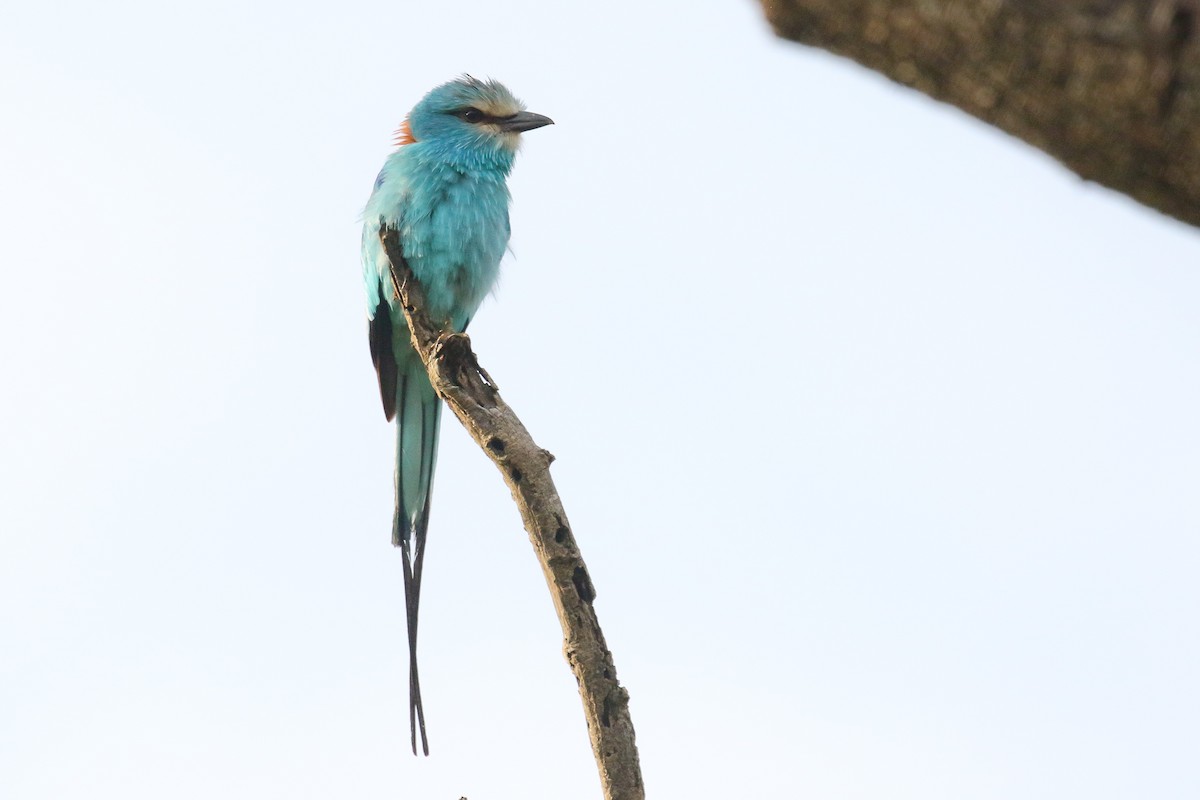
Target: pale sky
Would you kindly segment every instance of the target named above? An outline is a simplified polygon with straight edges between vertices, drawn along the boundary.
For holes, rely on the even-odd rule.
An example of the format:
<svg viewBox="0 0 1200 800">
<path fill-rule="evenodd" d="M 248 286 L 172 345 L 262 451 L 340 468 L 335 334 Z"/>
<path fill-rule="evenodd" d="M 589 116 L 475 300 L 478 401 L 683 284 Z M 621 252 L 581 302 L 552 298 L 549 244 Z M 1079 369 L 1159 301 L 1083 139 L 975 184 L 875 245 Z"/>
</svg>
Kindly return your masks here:
<svg viewBox="0 0 1200 800">
<path fill-rule="evenodd" d="M 0 12 L 0 265 L 0 443 L 0 794 L 5 800 L 330 797 L 499 800 L 600 797 L 579 700 L 542 575 L 501 478 L 449 415 L 444 421 L 422 602 L 421 663 L 432 758 L 410 755 L 400 555 L 390 545 L 392 435 L 382 416 L 368 353 L 356 220 L 396 126 L 426 90 L 463 72 L 498 78 L 557 125 L 529 133 L 512 179 L 513 255 L 470 331 L 481 360 L 540 444 L 558 456 L 553 472 L 599 593 L 597 608 L 630 702 L 650 798 L 1108 799 L 1200 797 L 1200 233 L 1078 178 L 1030 147 L 839 58 L 774 40 L 751 1 L 548 6 L 543 3 L 32 3 Z"/>
</svg>

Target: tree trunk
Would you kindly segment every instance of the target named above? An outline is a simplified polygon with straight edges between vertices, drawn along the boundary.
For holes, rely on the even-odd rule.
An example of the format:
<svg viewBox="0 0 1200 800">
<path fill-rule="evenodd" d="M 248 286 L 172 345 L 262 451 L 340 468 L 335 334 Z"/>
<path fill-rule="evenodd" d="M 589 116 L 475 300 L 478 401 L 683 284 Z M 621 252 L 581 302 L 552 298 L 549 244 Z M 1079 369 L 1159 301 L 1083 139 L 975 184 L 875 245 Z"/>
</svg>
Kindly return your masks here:
<svg viewBox="0 0 1200 800">
<path fill-rule="evenodd" d="M 1082 177 L 1112 188 L 1192 225 L 1200 225 L 1200 55 L 1196 35 L 1200 0 L 761 0 L 767 17 L 779 36 L 845 56 L 925 94 L 951 104 L 1051 154 Z"/>
</svg>

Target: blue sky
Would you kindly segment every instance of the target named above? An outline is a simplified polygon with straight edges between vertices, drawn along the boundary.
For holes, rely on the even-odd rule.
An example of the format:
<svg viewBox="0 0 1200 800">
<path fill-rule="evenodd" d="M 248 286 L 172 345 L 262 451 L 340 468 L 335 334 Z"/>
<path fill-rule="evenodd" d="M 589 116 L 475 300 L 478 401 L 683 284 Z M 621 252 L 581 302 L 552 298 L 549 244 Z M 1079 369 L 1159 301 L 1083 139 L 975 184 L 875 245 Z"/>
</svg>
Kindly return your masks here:
<svg viewBox="0 0 1200 800">
<path fill-rule="evenodd" d="M 6 8 L 0 28 L 0 202 L 6 290 L 0 294 L 0 687 L 0 789 L 11 798 L 408 797 L 510 798 L 599 796 L 580 706 L 541 574 L 500 477 L 450 418 L 443 429 L 422 608 L 422 672 L 433 758 L 409 755 L 400 560 L 389 544 L 392 438 L 379 410 L 366 339 L 356 220 L 398 121 L 429 87 L 463 72 L 497 77 L 557 125 L 529 134 L 513 176 L 513 246 L 498 290 L 471 325 L 476 351 L 541 445 L 558 455 L 553 471 L 599 592 L 597 607 L 631 704 L 650 796 L 882 798 L 1184 798 L 1200 794 L 1200 621 L 1200 416 L 1200 233 L 1072 175 L 1039 152 L 848 62 L 772 39 L 753 2 L 627 3 L 553 9 L 537 3 L 116 4 Z"/>
</svg>

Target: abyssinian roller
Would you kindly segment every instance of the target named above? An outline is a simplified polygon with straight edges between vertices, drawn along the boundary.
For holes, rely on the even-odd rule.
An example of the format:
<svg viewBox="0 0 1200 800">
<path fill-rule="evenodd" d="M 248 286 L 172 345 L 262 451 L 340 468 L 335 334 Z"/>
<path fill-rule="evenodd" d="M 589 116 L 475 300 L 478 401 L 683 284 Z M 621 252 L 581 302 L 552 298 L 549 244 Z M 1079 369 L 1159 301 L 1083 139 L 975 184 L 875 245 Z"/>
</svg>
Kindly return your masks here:
<svg viewBox="0 0 1200 800">
<path fill-rule="evenodd" d="M 430 318 L 445 329 L 462 332 L 494 285 L 510 237 L 508 177 L 523 133 L 552 123 L 551 118 L 530 112 L 501 83 L 465 76 L 432 89 L 410 112 L 397 133 L 396 150 L 385 160 L 363 215 L 362 259 L 368 306 L 370 351 L 376 370 L 386 419 L 396 419 L 395 498 L 392 540 L 402 550 L 409 651 L 410 728 L 414 755 L 419 731 L 423 753 L 429 752 L 416 658 L 419 600 L 442 404 L 429 382 L 424 364 L 411 346 L 409 331 L 395 295 L 388 260 L 379 238 L 381 224 L 397 231 L 405 259 L 424 291 Z"/>
</svg>

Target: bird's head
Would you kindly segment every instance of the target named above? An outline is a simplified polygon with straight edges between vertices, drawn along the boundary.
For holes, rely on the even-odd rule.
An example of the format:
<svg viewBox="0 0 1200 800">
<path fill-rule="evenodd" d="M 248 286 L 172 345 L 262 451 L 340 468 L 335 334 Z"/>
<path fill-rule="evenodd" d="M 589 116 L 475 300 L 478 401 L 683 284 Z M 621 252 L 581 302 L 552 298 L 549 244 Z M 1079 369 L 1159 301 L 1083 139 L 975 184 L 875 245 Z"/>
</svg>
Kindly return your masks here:
<svg viewBox="0 0 1200 800">
<path fill-rule="evenodd" d="M 480 80 L 465 74 L 460 78 L 434 88 L 414 107 L 397 133 L 397 144 L 403 145 L 415 142 L 429 142 L 450 150 L 482 156 L 492 153 L 510 159 L 518 148 L 520 133 L 554 123 L 549 117 L 524 110 L 524 105 L 505 87 L 495 80 Z"/>
</svg>

